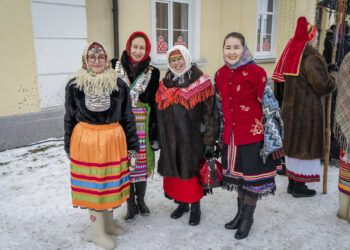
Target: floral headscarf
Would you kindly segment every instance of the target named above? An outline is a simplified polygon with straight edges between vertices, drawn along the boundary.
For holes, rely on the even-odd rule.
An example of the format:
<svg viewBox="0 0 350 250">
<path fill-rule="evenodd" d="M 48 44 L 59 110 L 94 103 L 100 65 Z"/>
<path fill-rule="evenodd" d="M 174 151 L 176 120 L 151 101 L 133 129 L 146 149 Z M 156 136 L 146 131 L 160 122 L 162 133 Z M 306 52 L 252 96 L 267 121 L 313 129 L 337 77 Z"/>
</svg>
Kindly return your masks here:
<svg viewBox="0 0 350 250">
<path fill-rule="evenodd" d="M 108 55 L 105 48 L 101 43 L 95 41 L 88 44 L 85 48 L 82 57 L 82 68 L 78 70 L 74 77 L 77 79 L 72 83 L 78 85 L 76 86 L 86 94 L 104 95 L 109 94 L 114 90 L 118 90 L 117 83 L 117 79 L 118 75 L 116 71 L 111 68 L 110 59 L 109 61 Z M 100 47 L 105 53 L 106 57 L 106 64 L 103 72 L 97 73 L 94 72 L 87 62 L 88 51 L 96 47 Z"/>
<path fill-rule="evenodd" d="M 128 55 L 133 67 L 135 63 L 138 63 L 145 60 L 149 57 L 151 49 L 151 46 L 150 41 L 148 37 L 145 33 L 140 31 L 135 31 L 137 32 L 132 33 L 128 39 L 127 42 L 126 47 L 126 51 L 127 55 Z M 133 39 L 137 38 L 135 37 L 142 37 L 145 39 L 146 45 L 146 52 L 144 57 L 138 62 L 137 62 L 134 60 L 132 58 L 130 54 L 131 42 L 132 44 Z"/>
<path fill-rule="evenodd" d="M 235 69 L 243 65 L 245 65 L 249 63 L 254 61 L 254 57 L 253 56 L 246 45 L 246 43 L 244 46 L 242 55 L 241 55 L 239 60 L 234 64 L 232 65 L 226 62 L 225 58 L 223 57 L 225 63 L 227 67 L 231 69 Z"/>
</svg>

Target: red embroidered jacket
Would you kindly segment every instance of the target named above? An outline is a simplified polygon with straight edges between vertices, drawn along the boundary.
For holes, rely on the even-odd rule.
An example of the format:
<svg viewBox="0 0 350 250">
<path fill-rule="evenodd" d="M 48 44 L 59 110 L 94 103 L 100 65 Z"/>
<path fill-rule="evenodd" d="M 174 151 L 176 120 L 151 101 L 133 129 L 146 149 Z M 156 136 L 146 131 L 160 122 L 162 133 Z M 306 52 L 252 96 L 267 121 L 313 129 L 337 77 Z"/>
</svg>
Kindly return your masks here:
<svg viewBox="0 0 350 250">
<path fill-rule="evenodd" d="M 265 70 L 253 63 L 249 63 L 234 70 L 229 69 L 226 65 L 219 69 L 216 75 L 215 83 L 221 99 L 222 106 L 224 127 L 222 140 L 225 144 L 229 144 L 230 142 L 231 131 L 233 130 L 234 136 L 234 145 L 243 145 L 258 142 L 264 140 L 264 125 L 261 101 L 267 79 Z"/>
</svg>

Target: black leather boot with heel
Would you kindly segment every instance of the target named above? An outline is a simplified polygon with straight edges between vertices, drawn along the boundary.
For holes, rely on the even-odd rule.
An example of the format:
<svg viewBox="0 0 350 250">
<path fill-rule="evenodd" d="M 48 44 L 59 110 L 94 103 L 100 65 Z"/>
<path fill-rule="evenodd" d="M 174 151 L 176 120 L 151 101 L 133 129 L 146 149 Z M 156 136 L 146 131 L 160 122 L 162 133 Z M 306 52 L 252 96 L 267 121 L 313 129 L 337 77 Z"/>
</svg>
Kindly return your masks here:
<svg viewBox="0 0 350 250">
<path fill-rule="evenodd" d="M 238 208 L 237 213 L 233 220 L 225 224 L 225 228 L 230 230 L 237 229 L 241 220 L 243 212 L 244 201 L 242 199 L 238 198 L 237 197 L 237 202 Z"/>
<path fill-rule="evenodd" d="M 243 239 L 247 237 L 249 233 L 254 221 L 253 216 L 256 206 L 252 206 L 245 204 L 244 205 L 242 219 L 235 234 L 235 238 L 238 239 Z"/>
</svg>

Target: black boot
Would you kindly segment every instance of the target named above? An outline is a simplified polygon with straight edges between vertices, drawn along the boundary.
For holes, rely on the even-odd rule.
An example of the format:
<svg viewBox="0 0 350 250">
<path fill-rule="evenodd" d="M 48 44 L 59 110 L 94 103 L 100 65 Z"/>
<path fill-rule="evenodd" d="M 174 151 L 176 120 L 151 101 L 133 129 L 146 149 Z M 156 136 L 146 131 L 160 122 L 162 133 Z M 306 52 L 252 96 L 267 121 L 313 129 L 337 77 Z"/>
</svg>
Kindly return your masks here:
<svg viewBox="0 0 350 250">
<path fill-rule="evenodd" d="M 244 204 L 242 219 L 235 234 L 235 238 L 238 239 L 242 239 L 247 237 L 252 226 L 254 221 L 253 216 L 256 206 L 250 206 L 246 204 Z"/>
<path fill-rule="evenodd" d="M 184 203 L 180 202 L 178 206 L 171 214 L 171 218 L 176 219 L 180 218 L 184 213 L 189 211 L 189 205 L 188 203 Z"/>
<path fill-rule="evenodd" d="M 127 213 L 125 217 L 125 221 L 128 222 L 134 221 L 136 214 L 138 214 L 138 209 L 135 202 L 135 187 L 134 183 L 130 183 L 130 190 L 129 197 L 127 200 Z"/>
<path fill-rule="evenodd" d="M 137 206 L 139 211 L 142 216 L 147 216 L 150 214 L 150 210 L 149 209 L 145 203 L 144 199 L 146 191 L 147 182 L 145 181 L 143 182 L 139 182 L 135 183 L 137 200 Z"/>
<path fill-rule="evenodd" d="M 236 215 L 233 220 L 225 224 L 225 228 L 228 229 L 237 229 L 242 217 L 244 201 L 242 199 L 238 198 L 237 197 L 238 210 Z"/>
<path fill-rule="evenodd" d="M 299 182 L 295 181 L 294 187 L 292 195 L 296 198 L 307 197 L 311 197 L 316 195 L 316 191 L 308 188 L 305 184 L 305 182 Z"/>
<path fill-rule="evenodd" d="M 288 177 L 288 181 L 289 181 L 287 189 L 287 193 L 290 194 L 294 193 L 293 192 L 295 181 L 291 178 Z"/>
<path fill-rule="evenodd" d="M 200 210 L 200 201 L 195 202 L 197 203 L 192 203 L 191 206 L 190 216 L 189 221 L 189 225 L 193 225 L 194 226 L 199 224 L 200 222 L 201 211 Z"/>
</svg>

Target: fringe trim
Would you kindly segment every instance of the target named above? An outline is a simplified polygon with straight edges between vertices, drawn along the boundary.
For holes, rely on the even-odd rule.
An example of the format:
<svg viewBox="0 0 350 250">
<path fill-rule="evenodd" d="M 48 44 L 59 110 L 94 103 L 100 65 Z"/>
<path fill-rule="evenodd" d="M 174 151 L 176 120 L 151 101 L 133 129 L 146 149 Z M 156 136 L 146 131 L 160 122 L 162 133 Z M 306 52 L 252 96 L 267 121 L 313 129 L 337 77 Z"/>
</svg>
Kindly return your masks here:
<svg viewBox="0 0 350 250">
<path fill-rule="evenodd" d="M 109 95 L 114 91 L 118 91 L 118 87 L 117 83 L 118 73 L 113 69 L 108 69 L 102 73 L 95 76 L 91 76 L 85 69 L 79 69 L 75 75 L 76 78 L 77 79 L 70 84 L 75 84 L 78 89 L 86 94 L 91 95 Z"/>
<path fill-rule="evenodd" d="M 164 91 L 164 89 L 160 91 L 157 91 L 155 100 L 158 104 L 158 110 L 162 110 L 166 109 L 169 105 L 174 104 L 180 104 L 186 108 L 188 110 L 193 108 L 199 103 L 204 101 L 209 98 L 209 97 L 214 95 L 214 91 L 213 87 L 210 85 L 204 89 L 199 91 L 200 92 L 195 93 L 188 98 L 186 98 L 180 94 L 183 92 L 180 90 L 175 91 L 177 92 Z M 164 100 L 162 97 L 163 94 L 167 96 Z"/>
<path fill-rule="evenodd" d="M 345 157 L 348 159 L 350 159 L 350 146 L 347 140 L 342 131 L 340 126 L 336 123 L 335 122 L 334 131 L 334 135 L 336 139 L 339 143 L 340 146 L 342 150 L 345 154 Z"/>
<path fill-rule="evenodd" d="M 244 193 L 245 194 L 255 199 L 262 199 L 262 197 L 266 197 L 270 195 L 275 195 L 276 188 L 276 184 L 273 188 L 269 189 L 267 189 L 264 191 L 260 193 L 256 193 L 246 189 L 244 187 L 242 184 L 238 184 L 228 183 L 226 182 L 222 184 L 222 188 L 229 191 L 243 191 Z"/>
</svg>

